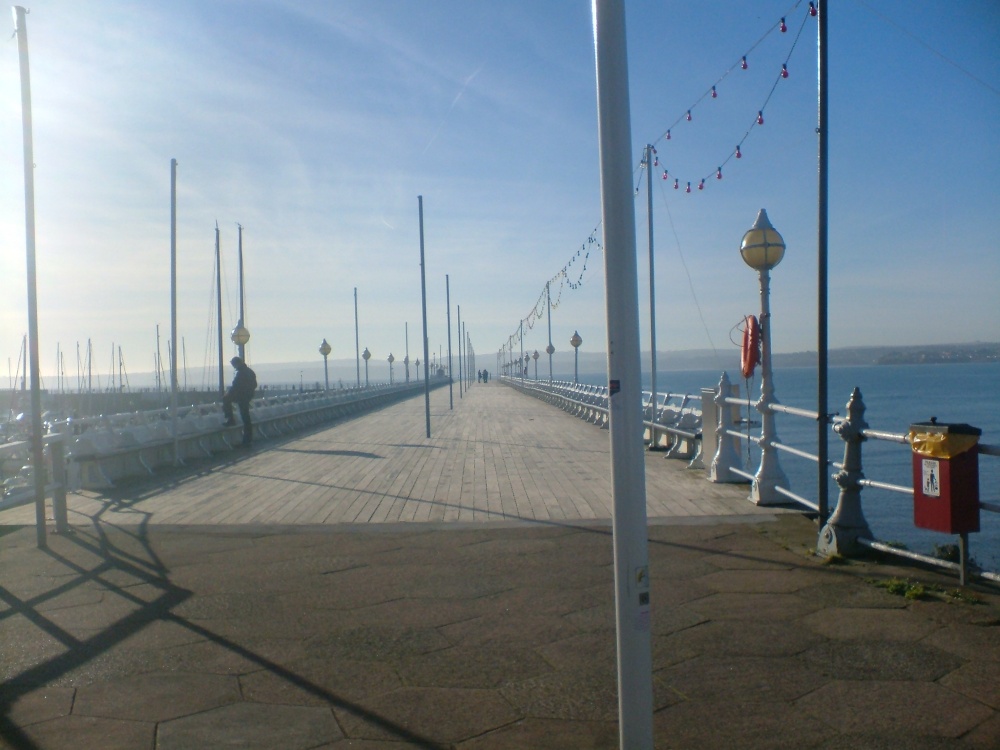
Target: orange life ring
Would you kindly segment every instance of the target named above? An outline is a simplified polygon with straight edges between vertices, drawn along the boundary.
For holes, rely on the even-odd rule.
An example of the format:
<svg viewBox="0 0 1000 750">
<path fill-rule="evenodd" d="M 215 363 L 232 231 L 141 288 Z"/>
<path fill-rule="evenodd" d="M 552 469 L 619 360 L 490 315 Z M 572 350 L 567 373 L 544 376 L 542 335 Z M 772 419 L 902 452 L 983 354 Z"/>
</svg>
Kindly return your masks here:
<svg viewBox="0 0 1000 750">
<path fill-rule="evenodd" d="M 741 351 L 741 371 L 744 378 L 751 378 L 756 367 L 760 362 L 760 330 L 758 321 L 755 316 L 751 315 L 745 318 Z"/>
</svg>

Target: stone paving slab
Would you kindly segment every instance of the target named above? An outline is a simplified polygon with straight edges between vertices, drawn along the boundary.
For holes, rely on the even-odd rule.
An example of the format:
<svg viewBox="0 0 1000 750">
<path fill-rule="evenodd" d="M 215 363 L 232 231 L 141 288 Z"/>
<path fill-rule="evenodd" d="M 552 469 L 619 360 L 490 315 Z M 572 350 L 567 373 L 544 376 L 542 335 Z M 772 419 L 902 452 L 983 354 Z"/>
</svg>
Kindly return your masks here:
<svg viewBox="0 0 1000 750">
<path fill-rule="evenodd" d="M 3 682 L 0 686 L 0 747 L 75 750 L 213 748 L 615 748 L 618 740 L 611 535 L 607 524 L 414 528 L 400 523 L 367 534 L 354 527 L 219 527 L 212 531 L 167 526 L 90 528 L 51 538 L 48 552 L 36 549 L 33 528 L 7 528 L 1 539 L 0 585 Z M 980 587 L 964 592 L 981 603 L 947 597 L 956 582 L 936 572 L 901 569 L 936 593 L 925 601 L 908 601 L 875 584 L 902 571 L 877 560 L 827 566 L 809 554 L 816 528 L 806 517 L 788 515 L 755 522 L 650 526 L 655 747 L 660 748 L 995 748 L 1000 746 L 1000 592 Z M 87 628 L 71 627 L 77 609 Z"/>
</svg>

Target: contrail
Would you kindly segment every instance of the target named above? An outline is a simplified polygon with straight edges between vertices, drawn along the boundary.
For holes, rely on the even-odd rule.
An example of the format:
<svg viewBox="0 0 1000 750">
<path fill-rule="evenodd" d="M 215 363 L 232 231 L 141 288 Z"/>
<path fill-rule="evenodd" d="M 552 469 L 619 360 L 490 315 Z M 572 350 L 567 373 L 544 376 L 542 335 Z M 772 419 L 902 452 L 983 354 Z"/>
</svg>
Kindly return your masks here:
<svg viewBox="0 0 1000 750">
<path fill-rule="evenodd" d="M 422 155 L 426 153 L 438 136 L 443 128 L 445 121 L 453 110 L 469 85 L 478 75 L 483 70 L 483 66 L 481 66 L 467 77 L 460 89 L 452 101 L 448 109 L 441 119 L 434 133 L 427 143 L 422 151 Z"/>
</svg>

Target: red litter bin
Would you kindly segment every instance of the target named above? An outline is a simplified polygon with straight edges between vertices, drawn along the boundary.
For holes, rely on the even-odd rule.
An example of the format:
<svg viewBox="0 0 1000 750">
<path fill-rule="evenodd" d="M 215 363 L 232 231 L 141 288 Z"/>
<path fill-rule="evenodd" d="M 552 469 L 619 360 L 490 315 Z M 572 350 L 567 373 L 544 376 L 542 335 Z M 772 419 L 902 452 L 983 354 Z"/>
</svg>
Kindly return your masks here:
<svg viewBox="0 0 1000 750">
<path fill-rule="evenodd" d="M 930 421 L 912 424 L 909 433 L 909 441 L 911 445 L 914 498 L 914 522 L 916 527 L 952 534 L 962 534 L 979 531 L 979 494 L 978 445 L 981 429 L 962 423 L 939 423 L 933 416 Z"/>
</svg>

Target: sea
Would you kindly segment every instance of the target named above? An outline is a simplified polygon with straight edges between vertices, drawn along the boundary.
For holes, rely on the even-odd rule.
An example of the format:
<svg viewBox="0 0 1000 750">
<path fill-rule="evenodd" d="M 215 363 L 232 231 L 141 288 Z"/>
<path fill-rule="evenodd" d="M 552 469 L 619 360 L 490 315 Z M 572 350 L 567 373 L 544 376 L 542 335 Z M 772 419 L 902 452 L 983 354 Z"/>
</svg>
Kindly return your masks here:
<svg viewBox="0 0 1000 750">
<path fill-rule="evenodd" d="M 828 371 L 828 410 L 847 417 L 846 404 L 857 387 L 866 406 L 865 419 L 872 430 L 906 434 L 912 424 L 936 418 L 939 423 L 964 423 L 982 429 L 981 443 L 1000 445 L 1000 363 L 952 363 L 946 364 L 883 365 L 830 367 Z M 861 491 L 863 512 L 873 534 L 880 541 L 902 544 L 912 551 L 933 556 L 937 548 L 958 544 L 958 537 L 915 527 L 911 495 L 867 487 Z M 912 453 L 907 445 L 879 440 L 867 440 L 862 447 L 863 472 L 868 479 L 911 487 L 912 483 Z M 817 372 L 815 368 L 784 368 L 775 370 L 773 378 L 775 397 L 781 404 L 817 411 Z M 969 554 L 983 569 L 1000 572 L 1000 513 L 980 511 L 980 532 L 969 534 Z M 702 387 L 717 387 L 722 372 L 714 370 L 658 371 L 656 391 L 699 395 Z M 818 439 L 816 423 L 811 419 L 777 413 L 775 430 L 782 443 L 816 455 Z M 818 473 L 816 463 L 782 451 L 778 457 L 793 492 L 815 502 L 818 495 Z M 1000 505 L 1000 457 L 979 455 L 980 501 Z M 741 396 L 760 397 L 759 369 L 755 380 L 745 382 L 738 373 L 729 377 L 740 386 Z M 845 444 L 831 429 L 827 434 L 829 460 L 842 462 Z M 839 488 L 830 477 L 828 488 L 831 513 L 838 499 Z M 580 375 L 580 382 L 605 384 L 606 375 Z M 752 451 L 743 469 L 752 473 L 759 463 L 759 456 Z M 642 381 L 644 391 L 651 389 L 648 371 Z M 759 415 L 753 409 L 748 417 L 759 422 Z M 759 435 L 760 426 L 755 424 L 751 433 Z"/>
</svg>

